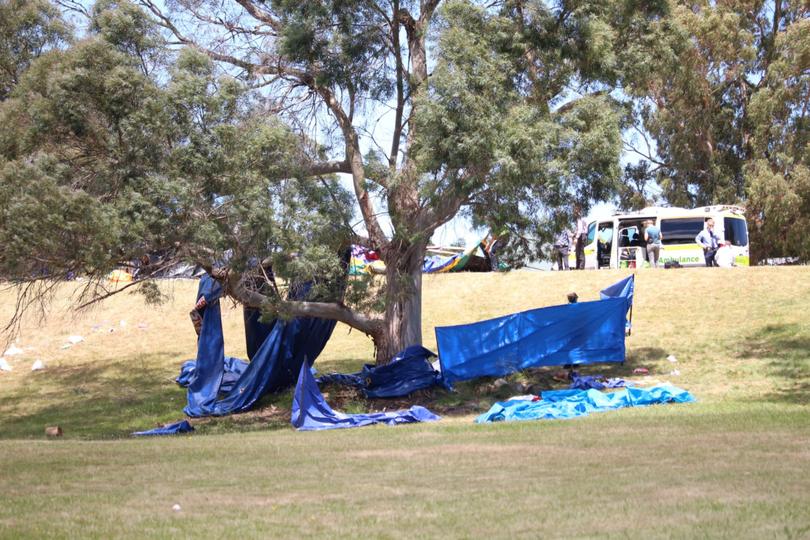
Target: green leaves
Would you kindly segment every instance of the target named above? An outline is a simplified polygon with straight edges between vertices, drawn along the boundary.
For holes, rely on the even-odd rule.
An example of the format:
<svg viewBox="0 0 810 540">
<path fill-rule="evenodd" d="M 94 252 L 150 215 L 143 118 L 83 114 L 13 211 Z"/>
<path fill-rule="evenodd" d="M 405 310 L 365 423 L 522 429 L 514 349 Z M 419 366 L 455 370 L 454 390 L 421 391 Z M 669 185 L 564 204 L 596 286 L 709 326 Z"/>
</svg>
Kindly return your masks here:
<svg viewBox="0 0 810 540">
<path fill-rule="evenodd" d="M 304 243 L 335 248 L 348 234 L 341 228 L 350 214 L 348 199 L 333 179 L 313 180 L 296 178 L 307 160 L 302 139 L 291 132 L 279 119 L 265 112 L 264 104 L 238 81 L 222 74 L 207 57 L 189 49 L 180 50 L 176 63 L 158 78 L 152 68 L 169 58 L 151 20 L 129 3 L 105 1 L 96 5 L 91 29 L 96 33 L 64 51 L 54 51 L 33 62 L 10 99 L 0 105 L 0 119 L 5 128 L 0 136 L 0 237 L 6 250 L 0 259 L 0 275 L 11 280 L 80 272 L 97 279 L 116 266 L 155 252 L 206 263 L 223 262 L 226 251 L 234 268 L 246 268 L 250 259 Z"/>
<path fill-rule="evenodd" d="M 23 72 L 27 70 L 34 60 L 49 50 L 61 48 L 71 40 L 71 28 L 62 18 L 57 8 L 46 0 L 3 0 L 0 4 L 0 102 L 8 98 Z"/>
<path fill-rule="evenodd" d="M 617 36 L 607 21 L 582 10 L 580 22 L 570 27 L 555 24 L 553 14 L 546 6 L 533 3 L 495 14 L 467 1 L 446 2 L 437 29 L 437 61 L 431 76 L 429 92 L 418 101 L 413 122 L 416 135 L 409 154 L 423 173 L 421 191 L 427 201 L 437 206 L 452 196 L 468 202 L 474 222 L 499 230 L 506 227 L 514 233 L 510 248 L 534 248 L 520 239 L 530 236 L 543 238 L 548 235 L 546 217 L 579 201 L 603 200 L 616 194 L 620 176 L 618 164 L 621 148 L 619 108 L 603 90 L 574 96 L 565 87 L 591 77 L 605 77 L 616 61 L 612 54 Z M 601 57 L 598 64 L 592 55 Z"/>
</svg>

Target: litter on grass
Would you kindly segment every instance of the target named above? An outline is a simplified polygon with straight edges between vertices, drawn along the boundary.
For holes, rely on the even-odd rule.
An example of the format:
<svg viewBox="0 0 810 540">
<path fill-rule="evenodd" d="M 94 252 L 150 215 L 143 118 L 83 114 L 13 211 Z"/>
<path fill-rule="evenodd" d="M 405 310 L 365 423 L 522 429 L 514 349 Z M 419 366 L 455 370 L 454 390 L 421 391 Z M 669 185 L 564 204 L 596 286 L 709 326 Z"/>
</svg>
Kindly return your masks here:
<svg viewBox="0 0 810 540">
<path fill-rule="evenodd" d="M 23 349 L 20 348 L 15 345 L 17 344 L 13 344 L 4 352 L 3 356 L 5 357 L 9 356 L 20 355 L 24 353 Z"/>
</svg>

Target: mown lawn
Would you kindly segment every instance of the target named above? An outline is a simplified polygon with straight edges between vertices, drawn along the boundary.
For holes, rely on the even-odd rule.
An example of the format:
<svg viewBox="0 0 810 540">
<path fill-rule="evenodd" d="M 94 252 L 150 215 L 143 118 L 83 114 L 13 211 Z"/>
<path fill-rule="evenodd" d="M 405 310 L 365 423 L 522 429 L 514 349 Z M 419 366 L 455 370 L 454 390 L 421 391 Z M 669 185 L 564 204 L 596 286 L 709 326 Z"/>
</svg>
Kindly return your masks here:
<svg viewBox="0 0 810 540">
<path fill-rule="evenodd" d="M 633 327 L 625 366 L 590 366 L 589 372 L 628 376 L 643 384 L 667 380 L 696 394 L 699 403 L 617 411 L 575 420 L 476 426 L 471 419 L 499 397 L 484 380 L 460 386 L 458 394 L 428 393 L 413 398 L 441 410 L 446 418 L 432 425 L 369 428 L 322 433 L 296 433 L 289 426 L 289 393 L 267 398 L 258 412 L 210 421 L 195 421 L 198 433 L 189 437 L 131 441 L 127 433 L 181 418 L 185 394 L 172 382 L 181 361 L 194 355 L 194 337 L 187 314 L 193 299 L 194 283 L 167 283 L 174 300 L 158 308 L 146 308 L 138 297 L 124 293 L 78 318 L 68 315 L 68 291 L 60 291 L 47 321 L 28 320 L 17 343 L 26 353 L 6 358 L 15 370 L 0 375 L 0 538 L 145 536 L 256 537 L 683 537 L 810 538 L 810 329 L 805 306 L 810 294 L 810 268 L 784 268 L 648 270 L 638 272 Z M 598 290 L 624 276 L 620 271 L 431 276 L 426 278 L 424 329 L 426 346 L 435 349 L 433 326 L 466 322 L 563 301 L 565 293 L 575 289 L 582 299 L 596 298 Z M 353 370 L 371 357 L 371 345 L 358 333 L 339 327 L 316 366 L 322 371 Z M 224 314 L 227 354 L 244 355 L 240 311 L 228 308 Z M 510 377 L 510 381 L 549 387 L 551 369 Z M 341 398 L 333 391 L 331 397 L 353 410 L 381 409 L 386 403 Z M 63 440 L 44 440 L 44 426 L 58 424 L 66 431 Z M 62 350 L 67 335 L 84 335 L 83 343 Z M 5 292 L 0 315 L 8 316 L 13 297 Z M 30 372 L 30 364 L 39 357 L 47 364 L 43 371 Z M 649 377 L 631 375 L 636 367 L 649 368 Z"/>
</svg>

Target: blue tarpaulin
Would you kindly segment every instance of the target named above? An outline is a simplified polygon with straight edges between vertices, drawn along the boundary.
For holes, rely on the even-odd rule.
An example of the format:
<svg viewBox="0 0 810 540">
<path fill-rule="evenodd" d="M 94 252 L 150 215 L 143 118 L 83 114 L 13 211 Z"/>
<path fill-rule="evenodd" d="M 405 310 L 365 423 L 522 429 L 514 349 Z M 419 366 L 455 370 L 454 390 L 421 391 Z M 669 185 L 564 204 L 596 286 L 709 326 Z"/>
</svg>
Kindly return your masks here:
<svg viewBox="0 0 810 540">
<path fill-rule="evenodd" d="M 633 385 L 620 378 L 606 378 L 602 375 L 582 375 L 575 371 L 571 371 L 568 378 L 572 381 L 569 388 L 583 390 L 593 389 L 600 390 L 607 388 L 618 388 Z"/>
<path fill-rule="evenodd" d="M 612 299 L 542 308 L 466 325 L 435 328 L 443 377 L 449 383 L 485 376 L 501 376 L 531 367 L 602 362 L 623 362 L 625 358 L 625 315 L 627 311 L 627 300 L 623 298 Z"/>
<path fill-rule="evenodd" d="M 221 292 L 219 284 L 207 274 L 200 281 L 198 296 L 205 296 L 207 304 L 202 313 L 203 321 L 198 343 L 197 357 L 193 366 L 186 364 L 186 377 L 181 373 L 182 380 L 188 383 L 188 403 L 184 411 L 189 416 L 216 416 L 249 410 L 264 393 L 281 390 L 295 383 L 297 373 L 306 360 L 311 364 L 321 352 L 334 329 L 335 321 L 310 318 L 298 318 L 288 321 L 275 321 L 271 324 L 269 332 L 249 363 L 242 362 L 244 368 L 237 374 L 239 363 L 230 361 L 231 370 L 226 369 L 226 365 L 219 299 Z"/>
<path fill-rule="evenodd" d="M 149 436 L 172 435 L 193 432 L 194 428 L 186 419 L 172 424 L 146 431 L 132 433 L 133 436 Z"/>
<path fill-rule="evenodd" d="M 230 391 L 248 366 L 248 362 L 238 358 L 232 357 L 224 357 L 224 373 L 219 390 L 221 394 Z M 188 360 L 181 365 L 180 374 L 175 380 L 180 386 L 187 387 L 196 376 L 196 360 Z"/>
<path fill-rule="evenodd" d="M 619 298 L 623 297 L 628 299 L 630 305 L 632 305 L 634 292 L 634 275 L 631 275 L 608 287 L 600 291 L 600 299 L 615 298 Z"/>
<path fill-rule="evenodd" d="M 626 324 L 626 330 L 629 335 L 631 329 L 632 317 L 632 310 L 634 291 L 634 275 L 631 275 L 608 287 L 600 291 L 600 299 L 615 298 L 619 298 L 623 297 L 628 299 L 628 316 Z"/>
<path fill-rule="evenodd" d="M 441 418 L 424 407 L 418 406 L 413 406 L 409 409 L 395 412 L 387 412 L 363 414 L 345 414 L 334 411 L 325 401 L 308 367 L 302 365 L 300 371 L 293 399 L 291 419 L 292 425 L 300 431 L 311 431 L 358 427 L 380 423 L 391 425 L 438 420 Z"/>
<path fill-rule="evenodd" d="M 361 371 L 351 374 L 330 374 L 318 378 L 316 383 L 321 384 L 333 383 L 353 386 L 361 389 L 368 398 L 388 398 L 405 396 L 415 391 L 443 384 L 443 380 L 440 373 L 433 369 L 429 359 L 436 354 L 421 346 L 410 346 L 393 357 L 390 363 L 380 366 L 366 364 Z"/>
<path fill-rule="evenodd" d="M 610 393 L 603 393 L 597 390 L 560 390 L 543 392 L 539 402 L 514 400 L 496 403 L 485 413 L 476 419 L 476 423 L 525 420 L 550 419 L 565 419 L 585 416 L 593 412 L 598 412 L 627 407 L 634 407 L 668 403 L 686 403 L 696 401 L 689 392 L 667 384 L 646 389 L 633 387 Z"/>
<path fill-rule="evenodd" d="M 522 312 L 471 324 L 435 328 L 443 377 L 448 384 L 484 376 L 501 376 L 531 367 L 604 362 L 623 362 L 625 358 L 625 318 L 632 300 L 632 275 L 629 284 L 616 292 L 616 296 L 597 301 L 559 305 Z"/>
</svg>

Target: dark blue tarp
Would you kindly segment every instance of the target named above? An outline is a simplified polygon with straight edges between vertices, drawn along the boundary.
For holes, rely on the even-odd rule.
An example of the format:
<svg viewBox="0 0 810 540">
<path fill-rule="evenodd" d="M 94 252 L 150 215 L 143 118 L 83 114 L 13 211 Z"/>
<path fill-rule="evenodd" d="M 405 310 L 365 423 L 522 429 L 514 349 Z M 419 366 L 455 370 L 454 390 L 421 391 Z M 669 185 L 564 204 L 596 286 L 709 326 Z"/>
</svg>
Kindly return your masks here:
<svg viewBox="0 0 810 540">
<path fill-rule="evenodd" d="M 597 390 L 560 390 L 543 392 L 541 401 L 527 401 L 511 400 L 494 404 L 489 411 L 478 417 L 474 422 L 481 423 L 504 421 L 548 419 L 565 419 L 588 415 L 592 412 L 598 412 L 627 407 L 634 407 L 668 403 L 686 403 L 696 401 L 689 392 L 667 384 L 646 389 L 633 387 L 610 393 L 603 393 Z"/>
<path fill-rule="evenodd" d="M 249 410 L 263 394 L 290 387 L 295 381 L 298 371 L 306 360 L 311 365 L 323 349 L 335 326 L 335 321 L 310 318 L 298 318 L 288 321 L 275 321 L 269 333 L 239 376 L 229 385 L 226 368 L 219 298 L 221 291 L 218 283 L 206 274 L 201 280 L 198 294 L 206 297 L 207 305 L 202 311 L 203 321 L 198 343 L 198 350 L 193 372 L 188 378 L 188 403 L 184 411 L 189 416 L 216 416 Z"/>
<path fill-rule="evenodd" d="M 409 347 L 394 356 L 390 363 L 380 366 L 365 364 L 361 371 L 351 374 L 330 374 L 318 378 L 316 383 L 321 384 L 333 383 L 353 386 L 361 389 L 368 398 L 388 398 L 405 396 L 415 391 L 443 384 L 443 380 L 440 373 L 434 369 L 429 360 L 436 354 L 419 345 Z"/>
<path fill-rule="evenodd" d="M 618 388 L 626 386 L 631 386 L 631 384 L 620 378 L 606 378 L 602 375 L 582 375 L 575 371 L 571 371 L 568 378 L 572 381 L 569 389 L 587 390 L 592 389 L 601 390 L 607 388 Z"/>
<path fill-rule="evenodd" d="M 404 411 L 361 414 L 347 414 L 336 412 L 327 404 L 307 366 L 301 366 L 300 372 L 293 399 L 291 419 L 292 425 L 300 431 L 311 431 L 358 427 L 380 423 L 391 425 L 428 421 L 435 421 L 441 418 L 422 406 L 413 406 L 409 409 Z"/>
<path fill-rule="evenodd" d="M 271 321 L 267 324 L 260 322 L 261 315 L 261 310 L 249 308 L 244 308 L 243 311 L 244 324 L 245 328 L 246 348 L 248 359 L 252 360 L 256 353 L 272 330 L 277 320 Z"/>
<path fill-rule="evenodd" d="M 224 357 L 224 372 L 219 391 L 222 393 L 230 391 L 241 376 L 249 364 L 241 359 L 233 357 Z M 188 360 L 181 365 L 180 374 L 175 380 L 180 386 L 187 387 L 196 375 L 196 360 Z"/>
<path fill-rule="evenodd" d="M 172 435 L 192 432 L 195 430 L 186 419 L 172 424 L 146 431 L 132 433 L 133 436 L 149 436 Z"/>
<path fill-rule="evenodd" d="M 602 362 L 623 362 L 625 358 L 625 315 L 627 311 L 627 298 L 616 298 L 604 300 L 547 307 L 471 324 L 435 328 L 443 377 L 449 383 L 485 376 L 500 376 L 531 367 Z"/>
</svg>

